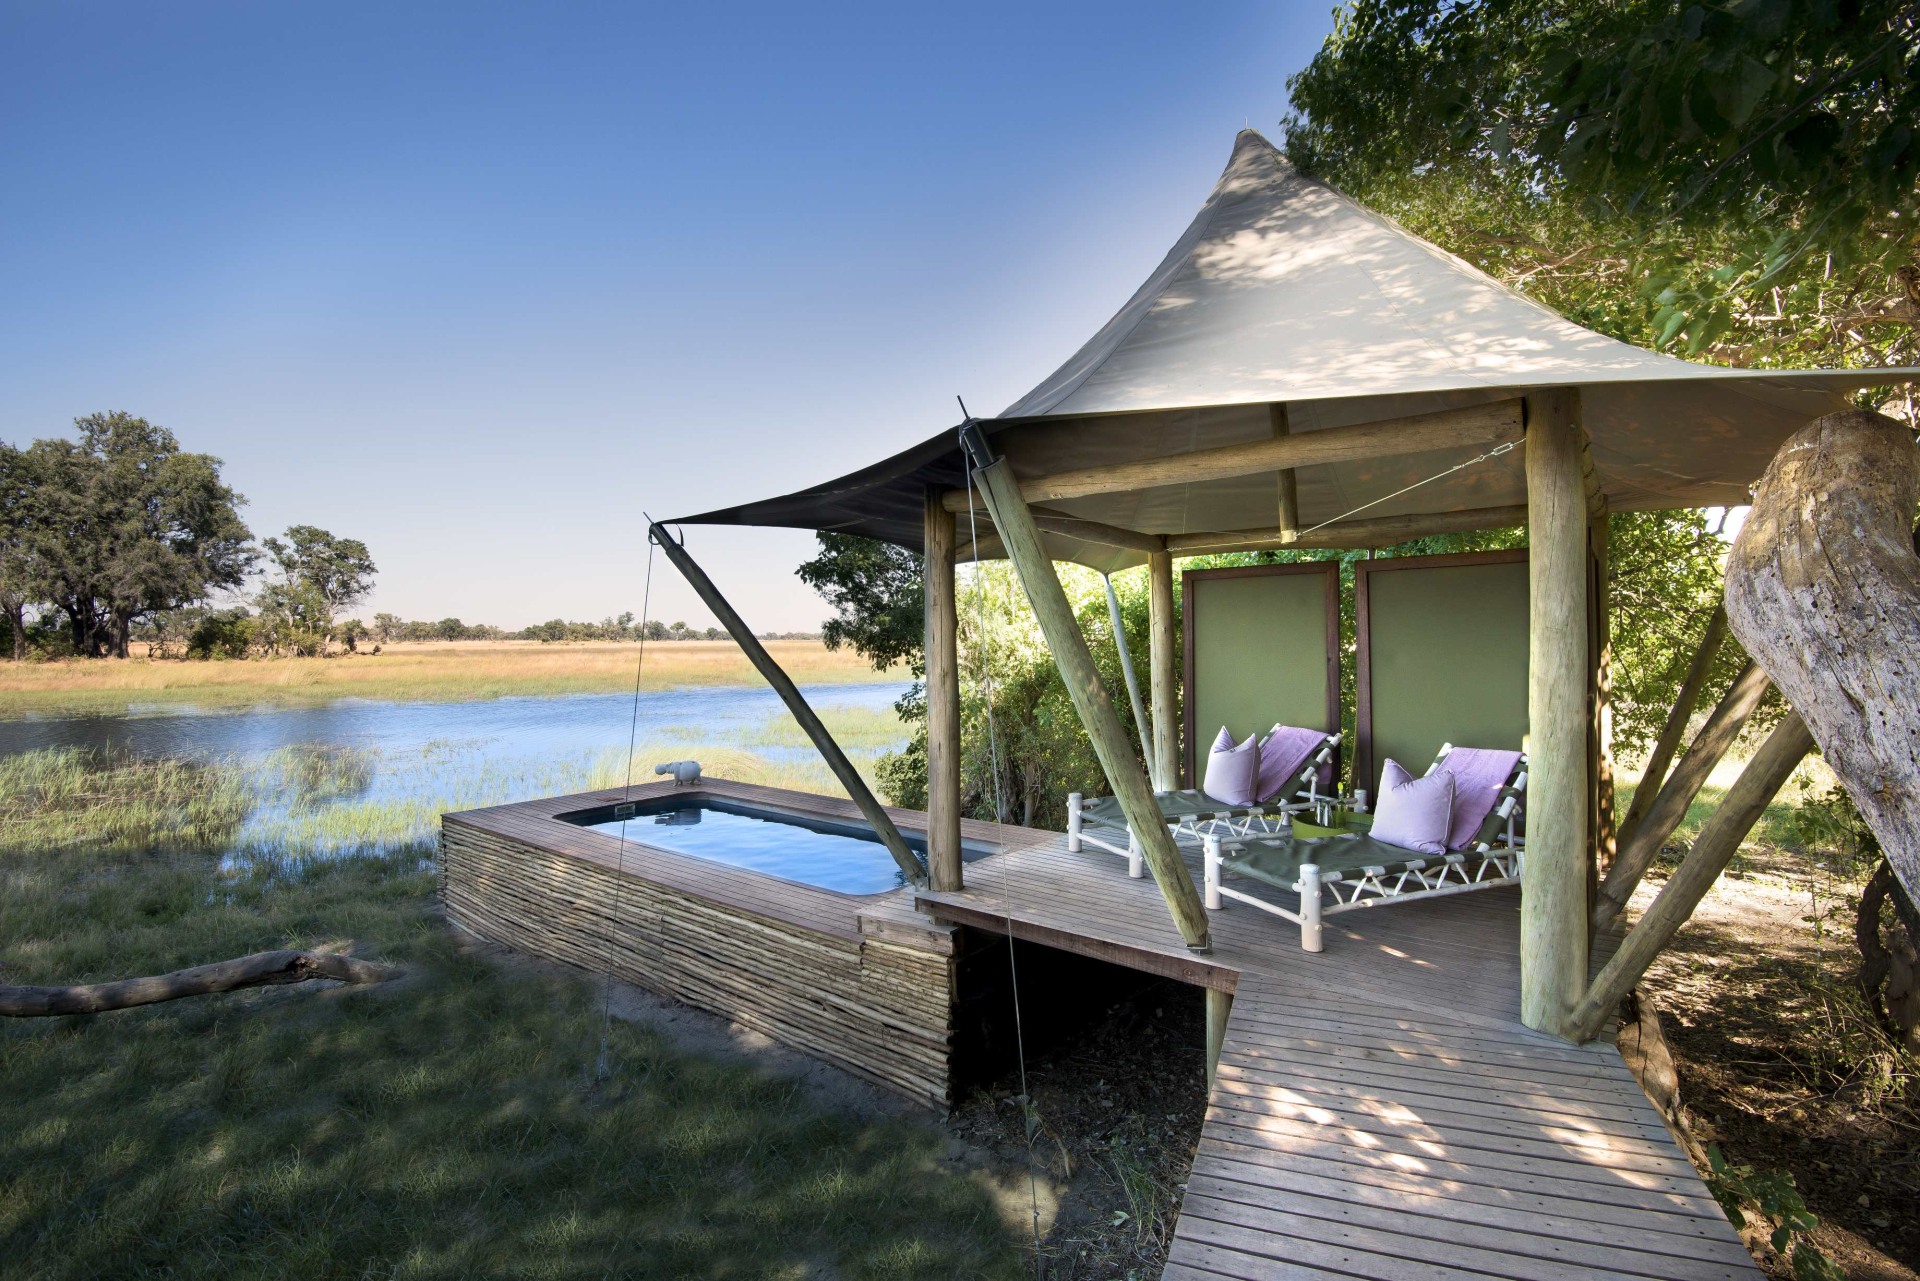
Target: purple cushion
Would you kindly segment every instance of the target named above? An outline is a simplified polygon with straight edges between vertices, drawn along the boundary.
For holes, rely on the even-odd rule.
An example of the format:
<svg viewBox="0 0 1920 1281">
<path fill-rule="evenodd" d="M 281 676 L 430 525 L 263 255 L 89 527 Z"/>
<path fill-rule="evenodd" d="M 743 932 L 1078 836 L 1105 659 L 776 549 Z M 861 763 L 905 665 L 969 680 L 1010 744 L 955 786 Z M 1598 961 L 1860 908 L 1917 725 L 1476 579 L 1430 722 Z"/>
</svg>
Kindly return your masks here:
<svg viewBox="0 0 1920 1281">
<path fill-rule="evenodd" d="M 1450 850 L 1462 850 L 1475 838 L 1519 760 L 1520 752 L 1456 747 L 1441 761 L 1439 769 L 1455 777 L 1453 812 L 1447 844 Z"/>
<path fill-rule="evenodd" d="M 1379 841 L 1428 854 L 1444 854 L 1451 825 L 1455 776 L 1443 770 L 1416 779 L 1394 760 L 1388 758 L 1383 768 L 1376 814 L 1371 830 L 1372 837 Z"/>
<path fill-rule="evenodd" d="M 1326 740 L 1327 735 L 1318 731 L 1276 724 L 1269 735 L 1261 744 L 1256 794 L 1259 802 L 1264 803 L 1278 797 L 1300 773 L 1310 758 Z"/>
<path fill-rule="evenodd" d="M 1226 804 L 1238 806 L 1253 804 L 1260 760 L 1256 735 L 1250 735 L 1244 743 L 1234 744 L 1231 734 L 1223 727 L 1213 749 L 1209 752 L 1202 791 L 1210 798 Z"/>
</svg>

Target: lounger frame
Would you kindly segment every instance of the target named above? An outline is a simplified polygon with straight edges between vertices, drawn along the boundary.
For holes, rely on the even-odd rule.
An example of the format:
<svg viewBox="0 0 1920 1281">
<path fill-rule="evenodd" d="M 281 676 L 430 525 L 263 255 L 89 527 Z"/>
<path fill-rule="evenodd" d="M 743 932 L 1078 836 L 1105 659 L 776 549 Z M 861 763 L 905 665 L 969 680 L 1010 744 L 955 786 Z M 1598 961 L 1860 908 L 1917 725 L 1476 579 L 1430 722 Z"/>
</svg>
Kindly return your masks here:
<svg viewBox="0 0 1920 1281">
<path fill-rule="evenodd" d="M 1203 834 L 1203 899 L 1207 910 L 1223 910 L 1229 898 L 1298 924 L 1303 951 L 1323 951 L 1323 919 L 1328 916 L 1364 908 L 1386 906 L 1521 883 L 1524 868 L 1525 838 L 1518 832 L 1527 777 L 1525 755 L 1482 829 L 1482 837 L 1497 827 L 1495 838 L 1478 840 L 1469 850 L 1424 856 L 1411 851 L 1405 861 L 1330 872 L 1313 863 L 1301 863 L 1292 891 L 1299 895 L 1298 911 L 1223 884 L 1227 839 L 1217 832 Z M 1438 767 L 1453 747 L 1445 744 L 1427 773 Z"/>
<path fill-rule="evenodd" d="M 1337 733 L 1328 735 L 1280 794 L 1297 798 L 1252 806 L 1231 806 L 1212 800 L 1197 790 L 1155 794 L 1202 798 L 1212 808 L 1166 817 L 1167 827 L 1177 842 L 1201 844 L 1209 834 L 1240 838 L 1281 833 L 1289 829 L 1291 814 L 1309 812 L 1328 803 L 1353 800 L 1336 794 L 1323 794 L 1318 790 L 1321 771 L 1333 762 L 1343 737 Z M 1138 879 L 1145 875 L 1144 852 L 1130 826 L 1125 829 L 1125 845 L 1119 843 L 1121 829 L 1088 820 L 1084 795 L 1076 792 L 1068 796 L 1067 849 L 1078 853 L 1086 844 L 1128 858 L 1128 876 Z"/>
</svg>

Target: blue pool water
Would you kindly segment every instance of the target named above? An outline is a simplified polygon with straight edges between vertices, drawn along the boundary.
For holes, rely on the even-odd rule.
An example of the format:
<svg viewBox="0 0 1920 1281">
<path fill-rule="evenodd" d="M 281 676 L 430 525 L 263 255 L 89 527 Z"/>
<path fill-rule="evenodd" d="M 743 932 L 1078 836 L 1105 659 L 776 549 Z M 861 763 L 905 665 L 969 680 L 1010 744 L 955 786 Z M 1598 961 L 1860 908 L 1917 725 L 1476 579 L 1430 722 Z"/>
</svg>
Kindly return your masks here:
<svg viewBox="0 0 1920 1281">
<path fill-rule="evenodd" d="M 562 816 L 564 820 L 635 844 L 652 846 L 850 895 L 870 895 L 890 891 L 908 882 L 872 829 L 860 823 L 846 823 L 704 797 L 684 797 L 640 803 L 632 819 L 616 820 L 610 807 Z M 906 842 L 923 861 L 926 853 L 924 836 L 903 832 Z M 963 845 L 963 856 L 968 862 L 992 852 L 989 846 Z M 636 870 L 645 853 L 635 850 Z"/>
</svg>

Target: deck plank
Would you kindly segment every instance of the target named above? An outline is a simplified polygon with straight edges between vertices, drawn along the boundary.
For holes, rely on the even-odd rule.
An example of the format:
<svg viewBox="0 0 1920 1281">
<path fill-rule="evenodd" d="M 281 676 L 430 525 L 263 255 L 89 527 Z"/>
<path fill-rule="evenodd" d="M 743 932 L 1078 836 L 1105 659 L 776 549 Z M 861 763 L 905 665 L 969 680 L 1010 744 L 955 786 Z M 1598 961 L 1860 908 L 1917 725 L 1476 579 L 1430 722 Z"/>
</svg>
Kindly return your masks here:
<svg viewBox="0 0 1920 1281">
<path fill-rule="evenodd" d="M 916 896 L 917 905 L 936 919 L 1007 933 L 1235 993 L 1215 1084 L 1164 1276 L 1182 1281 L 1331 1278 L 1377 1281 L 1568 1281 L 1604 1277 L 1701 1281 L 1758 1277 L 1758 1269 L 1609 1040 L 1576 1047 L 1523 1027 L 1518 1020 L 1518 888 L 1510 887 L 1330 916 L 1323 953 L 1303 953 L 1291 924 L 1238 902 L 1210 915 L 1213 951 L 1201 958 L 1186 951 L 1151 880 L 1127 878 L 1123 860 L 1100 851 L 1069 852 L 1058 836 L 970 865 L 966 890 Z M 1603 964 L 1619 936 L 1597 939 L 1593 964 Z M 1259 897 L 1291 906 L 1285 896 L 1257 886 Z"/>
<path fill-rule="evenodd" d="M 1519 888 L 1508 887 L 1329 916 L 1322 953 L 1302 952 L 1295 926 L 1240 902 L 1209 915 L 1213 949 L 1202 957 L 1186 949 L 1152 880 L 1127 878 L 1124 859 L 1092 849 L 1070 852 L 1060 834 L 967 821 L 962 835 L 999 851 L 967 866 L 964 891 L 837 895 L 594 833 L 557 819 L 566 812 L 671 792 L 672 784 L 652 784 L 448 815 L 448 822 L 532 843 L 553 854 L 858 946 L 885 938 L 950 957 L 954 924 L 989 929 L 1235 995 L 1216 1078 L 1164 1275 L 1177 1281 L 1546 1281 L 1757 1278 L 1759 1270 L 1609 1040 L 1576 1048 L 1519 1023 Z M 746 801 L 858 820 L 852 802 L 709 780 L 701 786 Z M 621 931 L 670 960 L 683 944 L 627 919 Z M 1233 887 L 1291 907 L 1288 895 L 1244 881 Z M 1591 964 L 1604 965 L 1620 934 L 1596 938 Z M 922 828 L 925 815 L 890 810 L 904 829 Z M 1198 881 L 1197 856 L 1183 850 Z"/>
</svg>

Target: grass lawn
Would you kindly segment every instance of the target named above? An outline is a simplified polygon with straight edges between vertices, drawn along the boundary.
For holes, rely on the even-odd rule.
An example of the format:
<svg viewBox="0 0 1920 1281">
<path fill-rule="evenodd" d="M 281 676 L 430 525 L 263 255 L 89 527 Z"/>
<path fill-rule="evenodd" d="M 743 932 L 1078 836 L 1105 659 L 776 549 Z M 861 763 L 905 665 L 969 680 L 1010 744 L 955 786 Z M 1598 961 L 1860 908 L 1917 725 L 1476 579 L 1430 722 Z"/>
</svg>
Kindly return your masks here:
<svg viewBox="0 0 1920 1281">
<path fill-rule="evenodd" d="M 152 763 L 102 767 L 77 784 L 0 771 L 0 983 L 78 982 L 147 973 L 278 947 L 334 948 L 405 966 L 406 978 L 378 988 L 276 987 L 94 1016 L 0 1022 L 0 1272 L 30 1278 L 119 1276 L 410 1277 L 1014 1277 L 1027 1267 L 985 1188 L 945 1166 L 937 1129 L 821 1111 L 791 1081 L 690 1056 L 648 1031 L 613 1025 L 607 1080 L 594 1079 L 602 1028 L 592 981 L 508 975 L 465 949 L 436 916 L 431 849 L 414 846 L 330 861 L 216 854 L 245 796 L 215 771 Z"/>
<path fill-rule="evenodd" d="M 568 644 L 504 641 L 396 644 L 374 654 L 227 661 L 69 660 L 40 663 L 0 663 L 0 715 L 115 713 L 140 704 L 189 704 L 213 709 L 318 703 L 345 697 L 417 701 L 630 691 L 634 687 L 637 644 L 605 642 Z M 652 689 L 705 685 L 750 685 L 761 680 L 732 641 L 648 642 L 642 687 Z M 766 641 L 770 653 L 801 684 L 906 680 L 905 668 L 881 673 L 848 650 L 828 651 L 820 641 Z"/>
</svg>

